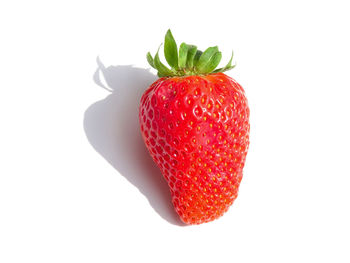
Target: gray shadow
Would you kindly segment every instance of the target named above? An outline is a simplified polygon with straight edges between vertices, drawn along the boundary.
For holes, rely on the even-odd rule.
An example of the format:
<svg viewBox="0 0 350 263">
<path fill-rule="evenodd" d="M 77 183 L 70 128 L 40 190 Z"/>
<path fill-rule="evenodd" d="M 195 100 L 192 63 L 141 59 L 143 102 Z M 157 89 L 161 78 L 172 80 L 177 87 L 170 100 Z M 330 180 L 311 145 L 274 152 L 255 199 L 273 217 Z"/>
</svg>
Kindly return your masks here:
<svg viewBox="0 0 350 263">
<path fill-rule="evenodd" d="M 139 102 L 142 95 L 146 88 L 158 78 L 147 70 L 134 67 L 129 65 L 105 67 L 98 57 L 97 60 L 98 67 L 93 77 L 95 83 L 99 86 L 111 92 L 106 98 L 93 104 L 85 111 L 84 118 L 84 129 L 88 140 L 95 150 L 146 197 L 153 208 L 162 218 L 175 225 L 184 226 L 176 213 L 172 205 L 170 192 L 167 184 L 160 171 L 150 156 L 143 142 L 139 126 L 138 112 Z M 100 74 L 104 78 L 106 85 L 101 82 Z"/>
</svg>

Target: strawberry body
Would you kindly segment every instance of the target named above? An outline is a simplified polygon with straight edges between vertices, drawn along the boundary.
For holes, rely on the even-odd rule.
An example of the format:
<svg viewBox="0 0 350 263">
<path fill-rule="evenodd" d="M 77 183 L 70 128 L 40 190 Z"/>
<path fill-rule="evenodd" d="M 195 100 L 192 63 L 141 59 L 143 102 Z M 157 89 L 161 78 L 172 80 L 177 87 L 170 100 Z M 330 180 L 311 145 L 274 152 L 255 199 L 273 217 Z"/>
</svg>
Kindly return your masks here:
<svg viewBox="0 0 350 263">
<path fill-rule="evenodd" d="M 139 116 L 142 135 L 146 145 L 153 159 L 160 169 L 170 188 L 173 204 L 182 221 L 188 224 L 198 224 L 212 221 L 225 213 L 236 198 L 249 145 L 249 110 L 246 97 L 243 89 L 237 82 L 223 73 L 213 73 L 205 75 L 200 75 L 173 77 L 162 77 L 155 82 L 146 90 L 141 99 Z"/>
</svg>

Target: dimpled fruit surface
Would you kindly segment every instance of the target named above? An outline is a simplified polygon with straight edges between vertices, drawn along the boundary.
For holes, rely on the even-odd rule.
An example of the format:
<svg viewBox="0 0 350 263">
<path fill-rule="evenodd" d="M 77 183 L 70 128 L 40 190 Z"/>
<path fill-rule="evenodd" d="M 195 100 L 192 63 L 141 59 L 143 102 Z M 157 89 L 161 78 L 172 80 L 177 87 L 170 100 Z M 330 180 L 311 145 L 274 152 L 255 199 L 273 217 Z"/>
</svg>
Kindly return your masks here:
<svg viewBox="0 0 350 263">
<path fill-rule="evenodd" d="M 142 135 L 146 145 L 153 159 L 160 169 L 170 188 L 173 204 L 182 221 L 188 224 L 198 224 L 212 221 L 225 213 L 236 198 L 241 179 L 249 144 L 249 110 L 246 97 L 243 89 L 235 80 L 222 73 L 216 73 L 208 75 L 160 78 L 147 89 L 141 99 L 139 115 Z"/>
</svg>

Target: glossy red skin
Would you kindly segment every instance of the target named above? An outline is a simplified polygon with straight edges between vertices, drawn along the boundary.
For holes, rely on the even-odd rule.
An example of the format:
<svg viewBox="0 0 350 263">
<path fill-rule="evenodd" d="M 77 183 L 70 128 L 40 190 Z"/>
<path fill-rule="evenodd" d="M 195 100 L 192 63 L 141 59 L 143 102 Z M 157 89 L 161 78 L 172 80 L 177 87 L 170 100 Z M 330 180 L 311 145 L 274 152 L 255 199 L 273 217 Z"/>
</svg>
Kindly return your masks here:
<svg viewBox="0 0 350 263">
<path fill-rule="evenodd" d="M 195 76 L 160 78 L 147 89 L 141 99 L 139 114 L 142 135 L 146 145 L 153 159 L 161 170 L 170 188 L 173 204 L 182 221 L 188 224 L 199 224 L 211 221 L 223 215 L 237 197 L 249 144 L 249 109 L 244 91 L 236 81 L 221 72 L 204 76 Z"/>
</svg>

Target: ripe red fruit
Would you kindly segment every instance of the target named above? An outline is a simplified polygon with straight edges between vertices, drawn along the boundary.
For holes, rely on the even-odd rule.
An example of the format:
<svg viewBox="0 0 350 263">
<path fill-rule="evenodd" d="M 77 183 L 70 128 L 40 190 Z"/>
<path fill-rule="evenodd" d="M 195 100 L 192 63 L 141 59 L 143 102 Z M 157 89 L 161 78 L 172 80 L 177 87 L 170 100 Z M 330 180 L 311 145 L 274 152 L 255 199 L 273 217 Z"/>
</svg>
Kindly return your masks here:
<svg viewBox="0 0 350 263">
<path fill-rule="evenodd" d="M 142 135 L 146 145 L 153 159 L 158 165 L 170 188 L 173 204 L 182 221 L 188 224 L 199 224 L 211 221 L 223 215 L 237 197 L 249 144 L 249 110 L 244 91 L 237 82 L 222 72 L 232 68 L 231 64 L 232 58 L 227 66 L 214 71 L 221 58 L 221 54 L 216 47 L 209 48 L 203 53 L 197 50 L 196 46 L 181 44 L 178 57 L 176 44 L 169 29 L 165 39 L 165 56 L 172 69 L 167 68 L 159 61 L 158 52 L 154 59 L 148 54 L 148 60 L 152 66 L 158 70 L 159 79 L 146 90 L 141 99 L 139 115 Z"/>
</svg>

